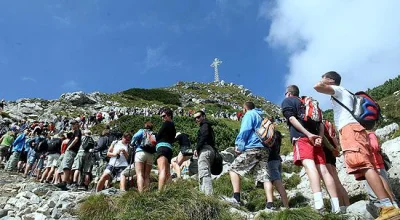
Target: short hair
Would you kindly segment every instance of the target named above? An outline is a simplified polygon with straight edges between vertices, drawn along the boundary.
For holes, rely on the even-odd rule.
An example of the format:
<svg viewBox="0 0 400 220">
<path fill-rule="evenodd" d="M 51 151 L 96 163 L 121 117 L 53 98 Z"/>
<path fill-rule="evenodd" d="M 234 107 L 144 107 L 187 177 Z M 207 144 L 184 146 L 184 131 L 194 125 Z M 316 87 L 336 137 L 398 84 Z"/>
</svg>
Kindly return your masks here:
<svg viewBox="0 0 400 220">
<path fill-rule="evenodd" d="M 169 108 L 163 108 L 161 114 L 164 113 L 168 116 L 171 116 L 169 117 L 173 118 L 173 111 Z"/>
<path fill-rule="evenodd" d="M 194 115 L 199 113 L 201 116 L 205 116 L 206 115 L 204 111 L 200 110 L 199 110 L 197 111 L 196 111 Z"/>
<path fill-rule="evenodd" d="M 335 84 L 335 85 L 339 86 L 341 82 L 341 78 L 340 74 L 336 73 L 338 72 L 332 71 L 330 71 L 322 75 L 323 78 L 328 78 L 334 80 Z"/>
<path fill-rule="evenodd" d="M 127 137 L 131 138 L 132 136 L 133 135 L 129 132 L 124 132 L 123 134 L 123 138 L 129 138 Z"/>
<path fill-rule="evenodd" d="M 244 102 L 246 103 L 244 104 L 248 110 L 256 109 L 255 108 L 255 104 L 253 102 L 249 101 L 246 101 L 248 102 Z"/>
<path fill-rule="evenodd" d="M 287 92 L 289 92 L 294 96 L 295 96 L 299 97 L 300 93 L 300 91 L 298 87 L 299 86 L 293 85 L 291 85 L 287 87 Z"/>
<path fill-rule="evenodd" d="M 153 124 L 152 123 L 148 121 L 148 122 L 145 123 L 144 126 L 145 129 L 149 129 L 152 130 L 153 128 Z"/>
<path fill-rule="evenodd" d="M 109 129 L 104 129 L 102 132 L 102 136 L 106 136 L 109 135 L 110 131 Z"/>
</svg>

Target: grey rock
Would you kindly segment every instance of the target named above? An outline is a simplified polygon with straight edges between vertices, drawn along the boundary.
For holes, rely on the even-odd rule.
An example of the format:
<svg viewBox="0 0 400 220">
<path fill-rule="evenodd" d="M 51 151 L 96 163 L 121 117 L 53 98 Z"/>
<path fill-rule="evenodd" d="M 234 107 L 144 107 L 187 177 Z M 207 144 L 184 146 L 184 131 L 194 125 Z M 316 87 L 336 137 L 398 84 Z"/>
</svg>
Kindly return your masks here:
<svg viewBox="0 0 400 220">
<path fill-rule="evenodd" d="M 366 206 L 369 203 L 366 201 L 362 201 L 364 200 L 354 203 L 347 208 L 347 214 L 349 215 L 353 218 L 357 219 L 357 218 L 365 220 L 371 220 L 376 219 L 367 211 Z"/>
<path fill-rule="evenodd" d="M 8 201 L 9 197 L 0 197 L 0 210 L 1 208 L 2 210 L 7 203 L 7 199 Z"/>
<path fill-rule="evenodd" d="M 224 161 L 228 163 L 232 163 L 235 159 L 234 153 L 233 155 L 232 153 L 225 151 L 224 151 L 220 152 L 220 153 Z"/>
<path fill-rule="evenodd" d="M 8 210 L 2 209 L 0 211 L 0 218 L 5 217 L 3 216 L 7 216 Z"/>
<path fill-rule="evenodd" d="M 25 192 L 21 192 L 15 197 L 18 198 L 23 198 L 21 197 L 28 199 L 29 199 L 30 203 L 32 204 L 36 204 L 40 203 L 41 199 L 35 194 L 31 192 L 27 191 L 23 191 Z"/>
<path fill-rule="evenodd" d="M 22 220 L 46 220 L 46 216 L 41 213 L 33 212 L 35 213 L 32 213 L 22 216 Z"/>
<path fill-rule="evenodd" d="M 52 208 L 51 208 L 46 205 L 43 206 L 39 208 L 38 208 L 36 212 L 41 213 L 47 216 L 48 215 L 50 215 L 52 211 Z"/>
<path fill-rule="evenodd" d="M 393 123 L 391 124 L 386 126 L 382 128 L 376 130 L 375 132 L 378 137 L 382 140 L 387 140 L 390 136 L 393 133 L 398 130 L 399 130 L 399 125 L 397 123 Z"/>
</svg>

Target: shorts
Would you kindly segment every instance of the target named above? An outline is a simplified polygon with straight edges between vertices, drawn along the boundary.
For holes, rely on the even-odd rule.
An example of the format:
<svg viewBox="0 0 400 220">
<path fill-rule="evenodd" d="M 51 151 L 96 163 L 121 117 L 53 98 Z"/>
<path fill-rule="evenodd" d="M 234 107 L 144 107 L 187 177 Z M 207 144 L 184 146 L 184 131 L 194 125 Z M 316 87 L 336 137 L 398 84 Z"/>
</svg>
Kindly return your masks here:
<svg viewBox="0 0 400 220">
<path fill-rule="evenodd" d="M 113 167 L 112 165 L 108 164 L 106 167 L 105 171 L 103 172 L 109 175 L 114 179 L 115 178 L 117 178 L 118 181 L 120 178 L 121 173 L 126 169 L 125 165 L 124 167 Z"/>
<path fill-rule="evenodd" d="M 336 158 L 333 154 L 331 150 L 325 147 L 323 147 L 323 149 L 325 156 L 326 160 L 326 164 L 330 164 L 334 166 L 335 168 L 336 166 Z"/>
<path fill-rule="evenodd" d="M 191 156 L 193 155 L 193 151 L 190 146 L 181 146 L 180 148 L 180 152 L 181 152 L 183 156 Z"/>
<path fill-rule="evenodd" d="M 4 157 L 8 156 L 9 150 L 10 147 L 8 146 L 0 146 L 0 157 Z"/>
<path fill-rule="evenodd" d="M 63 170 L 66 169 L 70 169 L 70 171 L 73 165 L 74 159 L 76 157 L 77 153 L 73 151 L 69 150 L 66 150 L 64 154 L 63 159 L 60 166 Z"/>
<path fill-rule="evenodd" d="M 324 152 L 322 146 L 313 146 L 307 137 L 300 137 L 300 138 L 296 140 L 295 138 L 294 143 L 294 164 L 298 166 L 302 166 L 302 161 L 306 159 L 314 160 L 315 164 L 326 164 L 326 160 Z"/>
<path fill-rule="evenodd" d="M 61 154 L 57 162 L 56 168 L 57 166 L 58 170 L 58 173 L 63 173 L 63 168 L 61 166 L 62 161 L 64 156 L 64 154 Z"/>
<path fill-rule="evenodd" d="M 133 164 L 129 166 L 123 170 L 121 174 L 125 176 L 126 177 L 132 177 L 136 174 L 135 167 Z"/>
<path fill-rule="evenodd" d="M 39 169 L 42 169 L 44 165 L 44 157 L 42 158 L 40 157 L 44 154 L 38 153 L 37 153 L 33 150 L 31 150 L 28 154 L 28 158 L 27 163 L 31 166 L 33 166 L 37 160 L 37 165 L 35 166 Z"/>
<path fill-rule="evenodd" d="M 78 151 L 76 158 L 75 156 L 73 163 L 71 171 L 72 170 L 78 170 L 84 173 L 91 173 L 93 164 L 92 158 L 89 156 L 91 156 L 89 152 L 84 152 L 80 151 L 79 153 Z"/>
<path fill-rule="evenodd" d="M 252 171 L 253 171 L 255 181 L 260 182 L 264 182 L 269 181 L 270 175 L 268 168 L 268 162 L 269 152 L 263 147 L 261 148 L 256 148 L 250 149 L 240 154 L 232 163 L 230 171 L 234 172 L 242 176 L 243 176 Z"/>
<path fill-rule="evenodd" d="M 348 174 L 355 174 L 356 180 L 362 180 L 366 178 L 363 176 L 365 169 L 375 169 L 375 165 L 371 149 L 369 142 L 368 135 L 364 127 L 363 127 L 358 123 L 352 123 L 343 127 L 340 131 L 340 141 L 342 148 L 344 156 L 344 160 Z"/>
<path fill-rule="evenodd" d="M 154 161 L 152 160 L 154 159 L 153 154 L 148 153 L 144 151 L 138 151 L 140 152 L 136 152 L 135 157 L 135 163 L 139 162 L 149 164 L 147 165 L 152 165 Z"/>
<path fill-rule="evenodd" d="M 157 148 L 157 152 L 156 159 L 157 159 L 162 156 L 166 157 L 168 161 L 169 164 L 171 164 L 171 162 L 173 154 L 172 149 L 168 147 L 159 147 Z"/>
<path fill-rule="evenodd" d="M 279 160 L 271 160 L 273 161 L 269 161 L 268 164 L 269 174 L 270 172 L 269 181 L 271 181 L 272 182 L 277 180 L 281 180 L 281 176 L 282 168 L 281 161 Z"/>
<path fill-rule="evenodd" d="M 28 152 L 24 151 L 22 151 L 19 158 L 19 161 L 26 163 L 27 162 L 27 158 Z"/>
<path fill-rule="evenodd" d="M 57 166 L 57 163 L 60 156 L 60 154 L 56 153 L 54 154 L 49 154 L 47 157 L 47 161 L 46 168 L 55 167 Z"/>
</svg>

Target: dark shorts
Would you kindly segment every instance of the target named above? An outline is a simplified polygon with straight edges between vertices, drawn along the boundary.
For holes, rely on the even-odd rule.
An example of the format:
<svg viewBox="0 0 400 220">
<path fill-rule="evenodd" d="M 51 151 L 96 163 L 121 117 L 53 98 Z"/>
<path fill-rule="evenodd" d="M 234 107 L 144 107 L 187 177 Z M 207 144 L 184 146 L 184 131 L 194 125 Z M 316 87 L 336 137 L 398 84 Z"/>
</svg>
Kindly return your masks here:
<svg viewBox="0 0 400 220">
<path fill-rule="evenodd" d="M 332 151 L 325 147 L 323 147 L 323 148 L 325 155 L 326 160 L 326 164 L 330 164 L 336 167 L 336 158 L 333 154 Z"/>
<path fill-rule="evenodd" d="M 168 161 L 169 164 L 171 164 L 171 162 L 173 155 L 172 149 L 171 149 L 168 147 L 158 147 L 157 151 L 156 158 L 157 159 L 162 156 L 166 157 Z"/>
<path fill-rule="evenodd" d="M 25 162 L 26 164 L 27 160 L 28 152 L 24 151 L 22 151 L 19 158 L 19 161 Z"/>
<path fill-rule="evenodd" d="M 125 165 L 124 167 L 113 167 L 112 165 L 108 164 L 106 167 L 105 171 L 104 172 L 111 176 L 113 179 L 116 178 L 117 178 L 118 181 L 120 177 L 122 172 L 126 169 Z"/>
<path fill-rule="evenodd" d="M 181 146 L 180 151 L 181 152 L 183 156 L 191 156 L 193 155 L 193 151 L 190 146 Z"/>
</svg>

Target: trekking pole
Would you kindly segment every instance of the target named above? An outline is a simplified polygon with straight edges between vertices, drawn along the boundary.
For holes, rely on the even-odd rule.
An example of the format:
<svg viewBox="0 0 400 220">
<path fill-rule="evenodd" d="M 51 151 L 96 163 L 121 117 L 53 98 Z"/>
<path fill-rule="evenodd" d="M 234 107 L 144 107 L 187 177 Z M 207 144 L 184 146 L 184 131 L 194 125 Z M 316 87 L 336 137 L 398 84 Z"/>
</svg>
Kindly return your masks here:
<svg viewBox="0 0 400 220">
<path fill-rule="evenodd" d="M 131 171 L 131 164 L 132 166 L 134 156 L 133 156 L 135 152 L 135 148 L 133 146 L 132 148 L 132 152 L 130 156 L 130 161 L 128 167 L 128 184 L 127 189 L 128 191 L 130 187 L 130 183 L 131 184 L 129 180 L 130 180 L 131 176 L 130 177 Z M 132 183 L 133 181 L 133 176 L 132 178 Z"/>
</svg>

